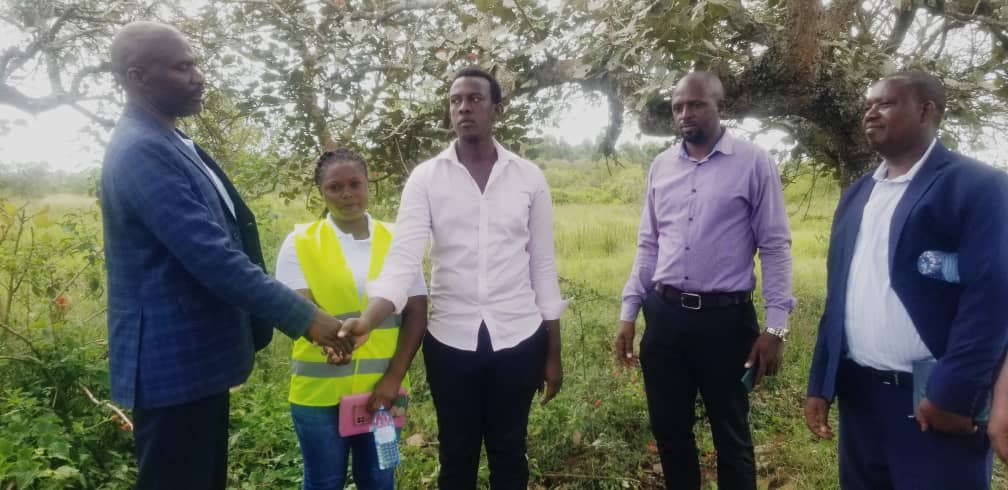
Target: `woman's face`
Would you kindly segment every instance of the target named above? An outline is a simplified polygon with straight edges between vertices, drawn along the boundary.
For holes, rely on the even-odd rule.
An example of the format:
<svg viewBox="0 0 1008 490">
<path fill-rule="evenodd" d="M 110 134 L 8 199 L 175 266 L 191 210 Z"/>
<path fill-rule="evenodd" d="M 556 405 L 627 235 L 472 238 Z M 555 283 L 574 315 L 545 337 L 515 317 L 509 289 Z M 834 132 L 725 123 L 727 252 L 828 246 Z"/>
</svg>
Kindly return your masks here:
<svg viewBox="0 0 1008 490">
<path fill-rule="evenodd" d="M 368 206 L 368 184 L 367 177 L 361 165 L 351 161 L 336 161 L 325 164 L 320 181 L 319 190 L 328 210 L 336 221 L 351 221 L 362 218 Z"/>
</svg>

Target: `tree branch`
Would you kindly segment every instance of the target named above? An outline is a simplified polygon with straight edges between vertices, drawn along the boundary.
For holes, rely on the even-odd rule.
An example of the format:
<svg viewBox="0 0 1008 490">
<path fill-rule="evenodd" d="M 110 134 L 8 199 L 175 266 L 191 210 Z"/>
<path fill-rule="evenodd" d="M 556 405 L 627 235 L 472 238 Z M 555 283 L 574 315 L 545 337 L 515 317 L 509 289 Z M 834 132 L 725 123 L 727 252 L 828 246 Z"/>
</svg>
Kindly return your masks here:
<svg viewBox="0 0 1008 490">
<path fill-rule="evenodd" d="M 379 22 L 384 22 L 401 13 L 407 11 L 436 9 L 450 5 L 450 1 L 446 0 L 400 0 L 381 10 L 377 10 L 370 16 L 366 14 L 358 14 L 353 17 L 362 18 L 371 18 Z"/>
<path fill-rule="evenodd" d="M 861 0 L 835 0 L 825 13 L 825 21 L 822 27 L 824 28 L 823 37 L 827 39 L 834 39 L 846 33 L 853 22 L 857 11 L 862 3 Z"/>
<path fill-rule="evenodd" d="M 25 336 L 15 330 L 5 323 L 0 325 L 0 329 L 14 336 L 23 342 L 35 355 L 35 357 L 42 357 L 40 352 L 30 340 Z"/>
<path fill-rule="evenodd" d="M 89 398 L 91 402 L 100 407 L 104 407 L 113 412 L 122 420 L 124 425 L 123 428 L 132 432 L 134 426 L 132 422 L 120 408 L 108 401 L 102 400 L 98 400 L 86 386 L 82 383 L 78 381 L 77 385 L 85 394 Z"/>
<path fill-rule="evenodd" d="M 788 0 L 785 5 L 786 19 L 785 38 L 779 41 L 777 47 L 780 52 L 779 58 L 775 59 L 775 68 L 781 75 L 782 81 L 806 84 L 815 80 L 822 51 L 819 40 L 821 23 L 823 22 L 821 6 L 819 0 Z"/>
<path fill-rule="evenodd" d="M 116 121 L 98 115 L 86 108 L 80 105 L 77 100 L 69 103 L 71 107 L 83 115 L 87 117 L 96 123 L 107 129 L 115 128 Z"/>
<path fill-rule="evenodd" d="M 886 54 L 891 55 L 896 52 L 901 45 L 907 34 L 915 16 L 917 8 L 914 4 L 914 0 L 903 0 L 894 12 L 895 18 L 893 27 L 887 40 L 885 41 L 883 49 Z"/>
<path fill-rule="evenodd" d="M 45 32 L 37 36 L 29 45 L 25 50 L 21 50 L 16 47 L 12 47 L 6 50 L 4 54 L 0 59 L 0 79 L 6 80 L 10 73 L 19 68 L 41 51 L 55 38 L 59 31 L 69 20 L 71 16 L 77 12 L 78 7 L 74 5 L 66 9 Z M 23 25 L 17 27 L 24 29 Z"/>
</svg>

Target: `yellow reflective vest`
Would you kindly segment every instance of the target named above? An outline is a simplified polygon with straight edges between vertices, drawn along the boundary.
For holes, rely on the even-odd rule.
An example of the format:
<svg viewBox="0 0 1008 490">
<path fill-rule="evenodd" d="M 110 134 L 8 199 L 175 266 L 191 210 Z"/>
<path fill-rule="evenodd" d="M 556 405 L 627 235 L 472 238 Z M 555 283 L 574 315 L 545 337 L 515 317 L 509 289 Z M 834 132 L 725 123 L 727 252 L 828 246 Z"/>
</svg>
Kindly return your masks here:
<svg viewBox="0 0 1008 490">
<path fill-rule="evenodd" d="M 353 353 L 351 362 L 344 365 L 329 365 L 319 347 L 304 338 L 297 339 L 293 346 L 289 402 L 309 406 L 336 406 L 344 395 L 370 392 L 385 372 L 396 349 L 401 321 L 399 315 L 394 315 L 371 331 L 369 339 Z M 343 253 L 336 233 L 325 218 L 314 223 L 295 226 L 294 245 L 300 265 L 316 304 L 325 311 L 337 318 L 344 319 L 358 316 L 367 303 L 366 293 L 359 295 L 352 273 Z M 384 223 L 372 219 L 371 242 L 371 255 L 367 280 L 374 280 L 380 272 L 390 245 L 392 235 Z M 402 386 L 409 387 L 408 375 Z"/>
</svg>

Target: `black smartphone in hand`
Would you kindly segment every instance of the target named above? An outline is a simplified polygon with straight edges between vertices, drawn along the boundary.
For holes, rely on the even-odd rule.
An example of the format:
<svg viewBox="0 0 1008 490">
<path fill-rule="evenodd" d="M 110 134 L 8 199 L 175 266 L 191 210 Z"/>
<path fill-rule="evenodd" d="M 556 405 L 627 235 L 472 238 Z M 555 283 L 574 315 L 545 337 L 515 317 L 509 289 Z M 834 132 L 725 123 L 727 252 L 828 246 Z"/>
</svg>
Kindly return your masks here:
<svg viewBox="0 0 1008 490">
<path fill-rule="evenodd" d="M 758 369 L 758 363 L 754 363 L 748 370 L 747 368 L 740 381 L 745 388 L 747 393 L 752 391 L 754 387 L 754 380 L 756 373 Z"/>
</svg>

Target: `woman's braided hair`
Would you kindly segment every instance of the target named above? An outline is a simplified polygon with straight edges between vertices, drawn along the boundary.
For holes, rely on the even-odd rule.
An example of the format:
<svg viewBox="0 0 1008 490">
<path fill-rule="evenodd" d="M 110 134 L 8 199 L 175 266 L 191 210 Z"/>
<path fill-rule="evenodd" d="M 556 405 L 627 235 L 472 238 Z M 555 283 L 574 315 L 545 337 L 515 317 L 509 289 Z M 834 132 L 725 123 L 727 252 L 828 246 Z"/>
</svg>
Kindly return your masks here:
<svg viewBox="0 0 1008 490">
<path fill-rule="evenodd" d="M 366 179 L 368 176 L 368 169 L 364 157 L 355 151 L 345 147 L 340 147 L 335 149 L 326 151 L 320 155 L 316 162 L 314 177 L 314 181 L 319 187 L 321 184 L 321 179 L 324 171 L 327 166 L 333 163 L 352 162 L 360 165 Z"/>
</svg>

